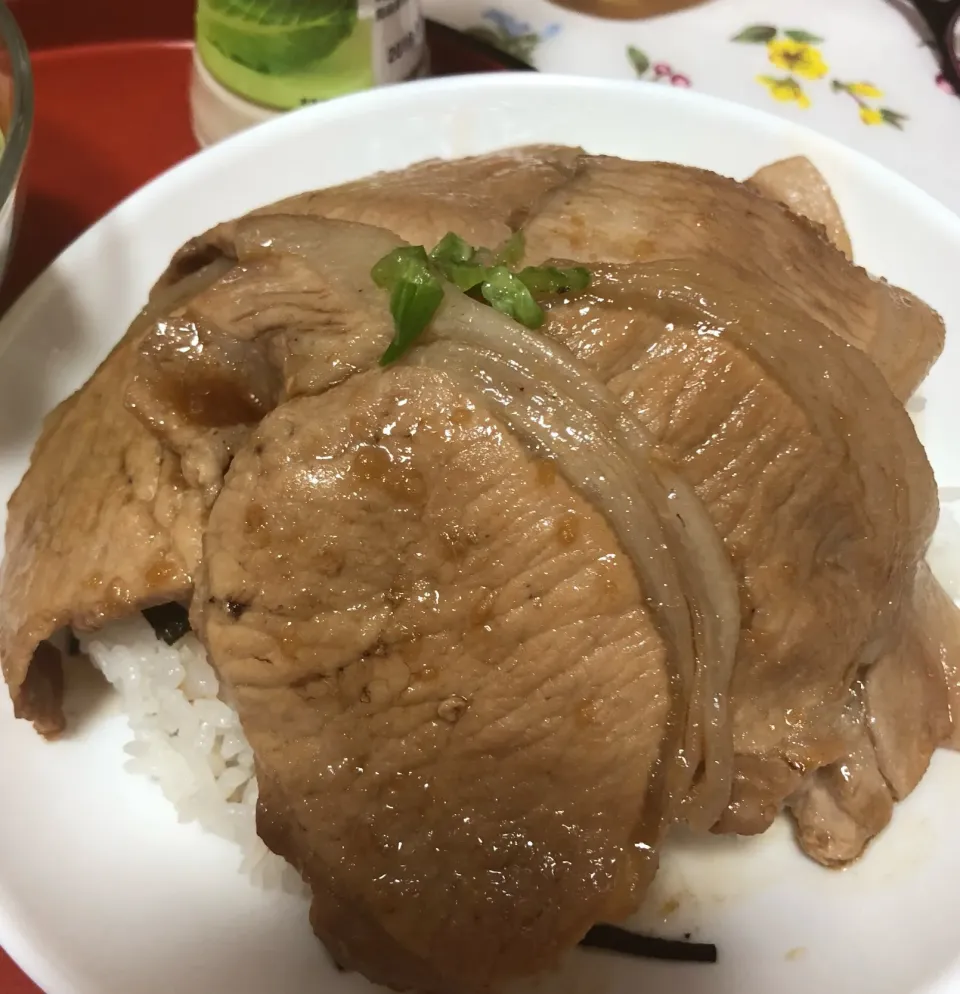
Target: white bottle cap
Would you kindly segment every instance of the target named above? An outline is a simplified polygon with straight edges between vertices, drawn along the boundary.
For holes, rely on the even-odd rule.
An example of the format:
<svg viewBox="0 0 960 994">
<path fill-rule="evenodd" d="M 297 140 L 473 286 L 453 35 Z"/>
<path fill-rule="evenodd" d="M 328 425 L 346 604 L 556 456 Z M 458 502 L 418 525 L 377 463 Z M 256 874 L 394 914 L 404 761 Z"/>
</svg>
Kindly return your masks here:
<svg viewBox="0 0 960 994">
<path fill-rule="evenodd" d="M 194 135 L 201 146 L 211 145 L 254 125 L 278 116 L 284 112 L 265 107 L 242 98 L 219 83 L 207 69 L 195 49 L 189 91 L 189 97 Z"/>
</svg>

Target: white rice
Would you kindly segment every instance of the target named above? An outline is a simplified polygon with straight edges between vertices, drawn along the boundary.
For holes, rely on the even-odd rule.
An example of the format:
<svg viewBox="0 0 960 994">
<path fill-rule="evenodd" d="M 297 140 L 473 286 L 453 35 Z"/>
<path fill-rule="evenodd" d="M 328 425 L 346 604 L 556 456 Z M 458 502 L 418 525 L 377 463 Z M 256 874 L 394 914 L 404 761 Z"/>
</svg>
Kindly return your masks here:
<svg viewBox="0 0 960 994">
<path fill-rule="evenodd" d="M 306 889 L 296 870 L 269 850 L 256 833 L 255 819 L 257 792 L 253 755 L 235 711 L 219 698 L 219 681 L 200 642 L 190 633 L 171 647 L 158 638 L 142 615 L 108 625 L 94 635 L 80 636 L 81 648 L 120 694 L 134 739 L 124 747 L 129 756 L 124 767 L 130 772 L 145 775 L 157 782 L 168 800 L 175 806 L 182 822 L 195 821 L 204 829 L 237 844 L 242 852 L 240 868 L 259 887 L 299 893 Z"/>
</svg>

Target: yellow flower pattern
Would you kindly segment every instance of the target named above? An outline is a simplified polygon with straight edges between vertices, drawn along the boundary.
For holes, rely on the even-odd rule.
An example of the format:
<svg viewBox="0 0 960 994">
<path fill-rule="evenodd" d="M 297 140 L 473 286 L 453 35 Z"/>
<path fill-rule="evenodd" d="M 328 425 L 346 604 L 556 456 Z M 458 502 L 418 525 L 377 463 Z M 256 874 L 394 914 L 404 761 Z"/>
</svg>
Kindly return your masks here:
<svg viewBox="0 0 960 994">
<path fill-rule="evenodd" d="M 847 84 L 847 91 L 856 96 L 874 99 L 879 99 L 883 97 L 883 91 L 870 83 L 864 82 L 855 82 Z"/>
<path fill-rule="evenodd" d="M 809 44 L 792 40 L 788 39 L 772 39 L 767 44 L 768 59 L 775 66 L 794 73 L 803 78 L 813 80 L 820 79 L 828 73 L 829 69 L 818 49 Z"/>
<path fill-rule="evenodd" d="M 762 74 L 756 75 L 756 81 L 766 88 L 773 100 L 802 109 L 808 109 L 812 103 L 810 93 L 804 87 L 804 81 L 816 82 L 828 76 L 830 68 L 820 47 L 825 40 L 808 31 L 794 28 L 780 29 L 770 24 L 755 24 L 745 28 L 732 38 L 733 42 L 763 46 L 769 63 L 788 74 L 782 77 Z M 870 81 L 858 80 L 847 82 L 834 78 L 830 80 L 830 91 L 848 95 L 855 103 L 860 121 L 867 126 L 887 125 L 902 131 L 908 116 L 885 106 L 878 106 L 871 102 L 884 99 L 884 92 Z"/>
<path fill-rule="evenodd" d="M 767 87 L 772 97 L 781 102 L 792 102 L 804 109 L 810 106 L 810 101 L 797 81 L 789 77 L 780 79 L 764 75 L 756 76 L 758 82 Z"/>
<path fill-rule="evenodd" d="M 869 126 L 888 125 L 902 131 L 906 115 L 885 106 L 874 106 L 868 101 L 882 99 L 884 95 L 883 91 L 872 83 L 865 81 L 844 82 L 835 78 L 831 82 L 832 92 L 847 94 L 855 101 L 861 122 Z"/>
</svg>

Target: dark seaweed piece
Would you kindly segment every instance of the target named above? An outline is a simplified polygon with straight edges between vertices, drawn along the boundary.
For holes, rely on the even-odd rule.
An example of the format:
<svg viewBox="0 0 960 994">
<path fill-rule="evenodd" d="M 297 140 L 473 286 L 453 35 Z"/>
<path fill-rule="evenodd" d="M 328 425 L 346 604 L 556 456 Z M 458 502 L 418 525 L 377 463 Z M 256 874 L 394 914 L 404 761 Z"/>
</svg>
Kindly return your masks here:
<svg viewBox="0 0 960 994">
<path fill-rule="evenodd" d="M 173 602 L 168 603 L 144 609 L 141 613 L 151 626 L 159 639 L 172 646 L 191 630 L 187 609 L 181 604 Z"/>
<path fill-rule="evenodd" d="M 641 958 L 684 962 L 717 963 L 717 948 L 714 944 L 665 939 L 640 935 L 616 926 L 605 924 L 599 924 L 591 928 L 580 944 L 582 947 L 608 951 Z"/>
</svg>

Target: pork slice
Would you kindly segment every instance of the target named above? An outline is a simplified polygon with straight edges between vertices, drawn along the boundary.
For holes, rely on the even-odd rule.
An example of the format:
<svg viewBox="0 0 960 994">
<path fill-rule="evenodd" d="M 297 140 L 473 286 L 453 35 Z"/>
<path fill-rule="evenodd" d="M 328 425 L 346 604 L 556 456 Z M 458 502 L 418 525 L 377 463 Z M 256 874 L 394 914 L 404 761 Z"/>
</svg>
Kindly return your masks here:
<svg viewBox="0 0 960 994">
<path fill-rule="evenodd" d="M 663 809 L 652 807 L 672 693 L 662 642 L 644 605 L 634 572 L 607 523 L 550 465 L 532 456 L 474 395 L 441 373 L 417 367 L 391 367 L 355 377 L 320 396 L 289 401 L 266 418 L 234 461 L 211 515 L 192 617 L 235 701 L 256 757 L 261 794 L 257 825 L 266 842 L 297 866 L 313 889 L 312 923 L 338 962 L 397 989 L 473 992 L 549 965 L 599 920 L 621 919 L 635 907 L 653 871 Z"/>
<path fill-rule="evenodd" d="M 938 315 L 915 297 L 855 267 L 821 237 L 819 229 L 774 200 L 735 181 L 710 172 L 667 163 L 629 161 L 613 158 L 584 157 L 574 178 L 546 195 L 525 224 L 526 262 L 535 264 L 554 258 L 591 262 L 624 263 L 677 259 L 707 265 L 716 259 L 739 263 L 749 279 L 759 279 L 774 287 L 784 300 L 858 348 L 867 351 L 901 401 L 912 394 L 942 350 L 945 330 Z"/>
<path fill-rule="evenodd" d="M 173 312 L 160 315 L 141 340 L 127 394 L 127 404 L 168 447 L 181 456 L 185 479 L 204 492 L 208 505 L 215 499 L 228 464 L 253 427 L 283 399 L 320 392 L 375 364 L 393 337 L 393 324 L 369 272 L 377 261 L 401 243 L 393 234 L 370 226 L 314 218 L 266 215 L 237 220 L 215 244 L 220 263 L 228 267 L 221 277 L 184 302 Z"/>
<path fill-rule="evenodd" d="M 932 754 L 952 733 L 949 700 L 944 667 L 946 658 L 956 661 L 958 613 L 924 563 L 920 565 L 913 591 L 913 601 L 893 645 L 871 668 L 864 679 L 869 728 L 880 768 L 895 798 L 900 801 L 914 789 L 926 771 Z"/>
<path fill-rule="evenodd" d="M 787 804 L 797 823 L 799 841 L 806 852 L 824 865 L 839 866 L 858 858 L 872 838 L 890 821 L 894 801 L 903 800 L 919 783 L 936 748 L 948 738 L 951 728 L 944 660 L 955 660 L 958 613 L 924 564 L 920 565 L 913 590 L 913 599 L 890 647 L 858 680 L 842 729 L 845 740 L 843 755 L 837 761 L 809 775 Z"/>
<path fill-rule="evenodd" d="M 799 788 L 804 773 L 841 759 L 846 745 L 836 729 L 849 689 L 861 669 L 876 661 L 899 637 L 912 609 L 914 577 L 937 516 L 934 480 L 910 420 L 872 364 L 860 352 L 822 329 L 783 298 L 779 287 L 717 262 L 601 267 L 590 290 L 550 306 L 546 330 L 578 355 L 639 417 L 699 494 L 724 541 L 740 581 L 742 613 L 740 639 L 732 685 L 735 784 L 731 805 L 718 828 L 745 833 L 765 830 L 787 796 Z"/>
<path fill-rule="evenodd" d="M 194 571 L 199 558 L 203 512 L 200 497 L 183 482 L 177 456 L 165 449 L 123 406 L 124 391 L 140 336 L 154 319 L 154 310 L 143 312 L 89 381 L 49 415 L 31 458 L 30 467 L 9 502 L 0 585 L 0 660 L 17 716 L 31 720 L 40 733 L 52 737 L 64 729 L 59 652 L 46 641 L 64 625 L 87 631 L 151 604 L 189 599 Z M 158 297 L 155 306 L 162 309 L 207 283 L 216 273 L 204 270 Z"/>
<path fill-rule="evenodd" d="M 788 806 L 796 824 L 798 840 L 804 851 L 818 862 L 829 867 L 840 867 L 858 858 L 872 839 L 889 823 L 893 812 L 893 797 L 889 786 L 880 770 L 874 745 L 868 730 L 863 685 L 858 683 L 851 690 L 847 713 L 842 716 L 839 730 L 844 740 L 843 754 L 837 761 L 811 772 L 788 800 Z"/>
<path fill-rule="evenodd" d="M 276 404 L 279 393 L 279 376 L 260 346 L 237 339 L 186 305 L 171 315 L 162 316 L 147 329 L 137 348 L 126 388 L 126 406 L 164 444 L 180 456 L 184 481 L 204 494 L 208 506 L 215 498 L 230 460 L 251 429 Z M 199 305 L 212 292 L 208 289 L 197 301 Z"/>
<path fill-rule="evenodd" d="M 786 206 L 794 213 L 821 227 L 826 238 L 849 259 L 853 259 L 852 245 L 840 209 L 826 180 L 809 159 L 804 156 L 796 156 L 769 164 L 753 174 L 747 182 L 749 186 L 766 196 L 771 197 Z"/>
<path fill-rule="evenodd" d="M 580 149 L 535 145 L 450 161 L 430 160 L 399 171 L 382 173 L 348 184 L 301 194 L 255 210 L 252 215 L 303 215 L 351 221 L 387 229 L 409 243 L 430 248 L 452 230 L 475 246 L 497 247 L 519 227 L 540 198 L 572 176 L 582 153 Z M 229 221 L 185 245 L 174 257 L 160 285 L 173 281 L 210 258 L 219 240 L 231 241 L 233 221 Z"/>
</svg>

